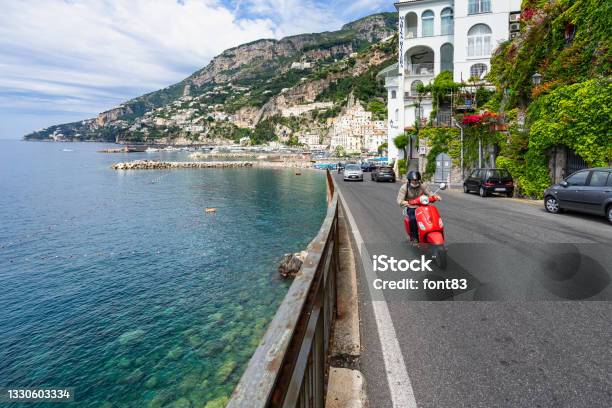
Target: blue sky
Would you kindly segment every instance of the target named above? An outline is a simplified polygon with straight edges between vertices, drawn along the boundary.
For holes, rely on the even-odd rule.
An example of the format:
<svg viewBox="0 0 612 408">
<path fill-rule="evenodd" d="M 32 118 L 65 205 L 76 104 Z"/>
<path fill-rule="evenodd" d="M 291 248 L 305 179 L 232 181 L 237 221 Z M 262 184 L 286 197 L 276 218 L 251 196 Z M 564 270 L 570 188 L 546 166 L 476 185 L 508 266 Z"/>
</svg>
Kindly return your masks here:
<svg viewBox="0 0 612 408">
<path fill-rule="evenodd" d="M 174 0 L 26 0 L 4 2 L 0 16 L 0 138 L 19 138 L 27 133 L 50 125 L 89 118 L 128 99 L 176 83 L 207 63 L 224 49 L 261 38 L 281 38 L 288 35 L 338 29 L 345 23 L 375 12 L 393 10 L 393 2 L 385 0 Z"/>
</svg>

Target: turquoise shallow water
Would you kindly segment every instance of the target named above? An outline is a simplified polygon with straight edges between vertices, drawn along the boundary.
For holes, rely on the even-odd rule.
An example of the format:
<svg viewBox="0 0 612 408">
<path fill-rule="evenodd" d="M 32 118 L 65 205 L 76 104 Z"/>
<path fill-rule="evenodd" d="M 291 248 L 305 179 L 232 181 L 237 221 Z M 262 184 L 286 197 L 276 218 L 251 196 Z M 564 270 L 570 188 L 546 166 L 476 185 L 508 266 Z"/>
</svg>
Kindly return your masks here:
<svg viewBox="0 0 612 408">
<path fill-rule="evenodd" d="M 0 350 L 0 386 L 57 386 L 77 388 L 75 407 L 203 407 L 230 394 L 289 285 L 276 277 L 276 266 L 283 253 L 302 250 L 318 231 L 325 212 L 325 180 L 322 173 L 305 172 L 299 177 L 289 170 L 255 169 L 193 169 L 120 172 L 109 169 L 112 162 L 142 158 L 186 159 L 184 153 L 100 154 L 95 151 L 106 146 L 98 144 L 31 143 L 0 140 Z M 219 209 L 215 215 L 203 214 L 206 206 Z"/>
</svg>

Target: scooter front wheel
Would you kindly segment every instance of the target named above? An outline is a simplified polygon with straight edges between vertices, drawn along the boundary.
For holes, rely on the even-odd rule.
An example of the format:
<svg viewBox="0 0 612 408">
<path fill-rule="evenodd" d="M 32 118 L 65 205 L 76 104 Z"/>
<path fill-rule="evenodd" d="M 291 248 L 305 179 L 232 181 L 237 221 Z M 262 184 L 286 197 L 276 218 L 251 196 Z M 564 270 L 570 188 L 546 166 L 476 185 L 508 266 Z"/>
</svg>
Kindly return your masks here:
<svg viewBox="0 0 612 408">
<path fill-rule="evenodd" d="M 444 270 L 447 266 L 447 253 L 446 249 L 442 246 L 434 246 L 432 256 L 437 267 Z"/>
</svg>

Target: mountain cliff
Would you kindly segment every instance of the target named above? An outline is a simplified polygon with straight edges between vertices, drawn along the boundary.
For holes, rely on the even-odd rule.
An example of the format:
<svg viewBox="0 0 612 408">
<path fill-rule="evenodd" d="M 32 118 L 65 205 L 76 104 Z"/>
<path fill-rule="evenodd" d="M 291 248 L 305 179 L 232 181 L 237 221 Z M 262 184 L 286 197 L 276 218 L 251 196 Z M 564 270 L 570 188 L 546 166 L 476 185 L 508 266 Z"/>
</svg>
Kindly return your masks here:
<svg viewBox="0 0 612 408">
<path fill-rule="evenodd" d="M 277 139 L 289 144 L 296 142 L 297 134 L 307 132 L 325 133 L 328 119 L 338 114 L 351 92 L 379 117 L 384 116 L 384 89 L 374 79 L 376 72 L 394 61 L 396 22 L 395 13 L 382 13 L 369 16 L 345 25 L 338 31 L 290 36 L 279 40 L 263 39 L 226 50 L 214 58 L 209 64 L 178 83 L 165 88 L 130 100 L 93 118 L 77 122 L 52 126 L 24 136 L 25 140 L 94 140 L 127 143 L 137 142 L 179 144 L 221 144 L 249 136 L 255 144 Z"/>
</svg>

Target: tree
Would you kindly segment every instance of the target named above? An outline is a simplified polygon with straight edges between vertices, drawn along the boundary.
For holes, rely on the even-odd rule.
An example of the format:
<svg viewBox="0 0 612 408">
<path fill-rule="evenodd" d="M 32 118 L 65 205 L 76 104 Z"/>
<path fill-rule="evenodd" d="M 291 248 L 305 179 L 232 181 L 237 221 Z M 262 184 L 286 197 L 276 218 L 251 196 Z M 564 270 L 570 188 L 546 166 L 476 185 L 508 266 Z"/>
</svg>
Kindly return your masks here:
<svg viewBox="0 0 612 408">
<path fill-rule="evenodd" d="M 368 111 L 372 112 L 374 121 L 375 120 L 385 120 L 387 116 L 387 111 L 386 104 L 378 100 L 373 100 L 371 101 L 370 101 L 367 107 Z"/>
<path fill-rule="evenodd" d="M 378 146 L 377 150 L 379 154 L 381 154 L 386 150 L 388 150 L 388 142 L 385 142 Z"/>
<path fill-rule="evenodd" d="M 272 118 L 268 118 L 259 122 L 256 126 L 252 136 L 251 140 L 253 144 L 260 144 L 268 142 L 273 140 L 277 140 L 277 137 L 275 133 L 275 124 Z"/>
<path fill-rule="evenodd" d="M 337 157 L 341 157 L 345 156 L 345 150 L 343 146 L 339 145 L 337 147 L 336 145 L 335 153 Z"/>
<path fill-rule="evenodd" d="M 393 139 L 394 145 L 399 149 L 403 151 L 405 160 L 408 156 L 407 152 L 407 148 L 409 144 L 410 138 L 409 140 L 409 135 L 405 133 L 403 133 Z"/>
</svg>

